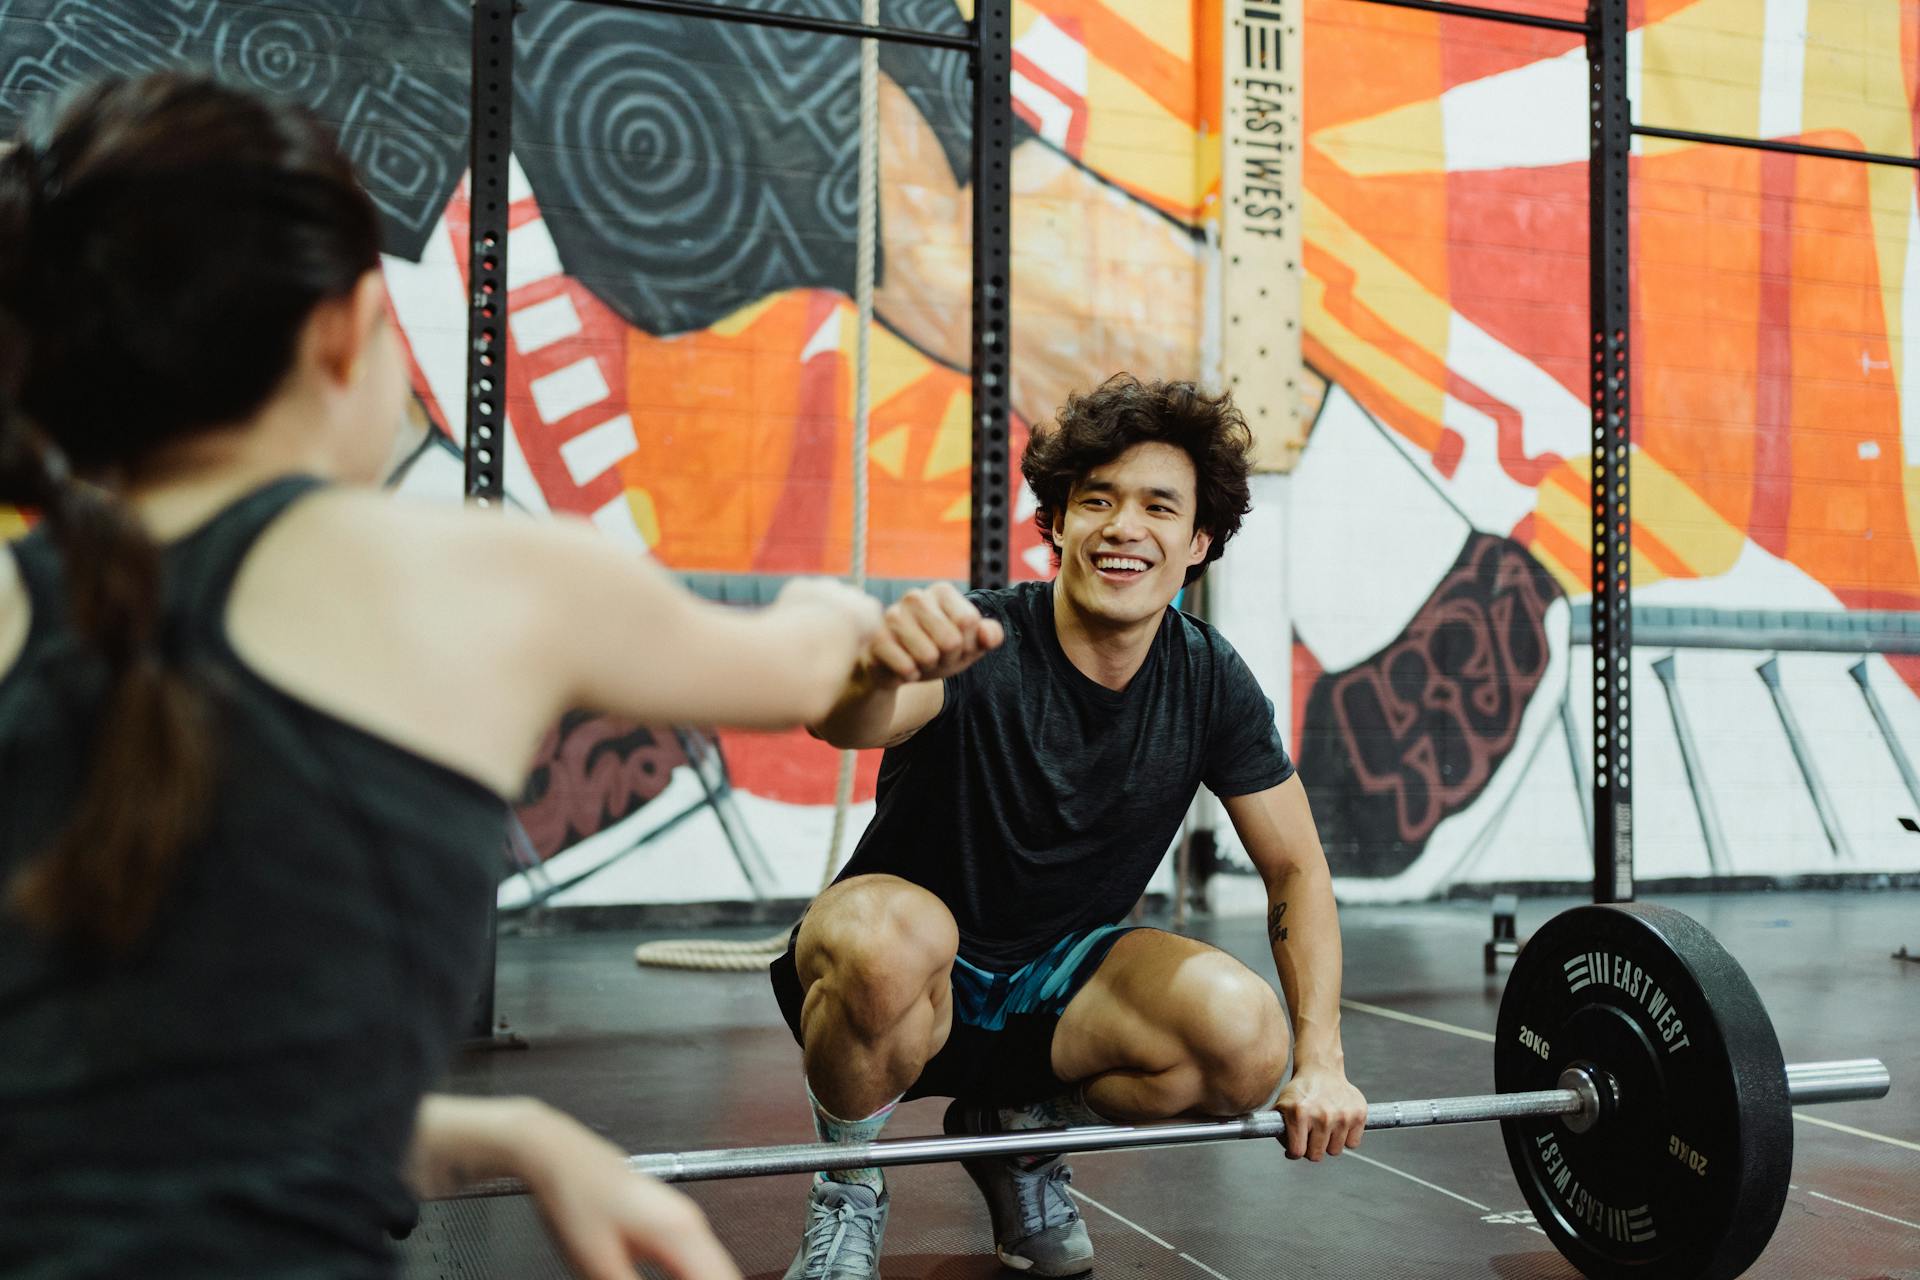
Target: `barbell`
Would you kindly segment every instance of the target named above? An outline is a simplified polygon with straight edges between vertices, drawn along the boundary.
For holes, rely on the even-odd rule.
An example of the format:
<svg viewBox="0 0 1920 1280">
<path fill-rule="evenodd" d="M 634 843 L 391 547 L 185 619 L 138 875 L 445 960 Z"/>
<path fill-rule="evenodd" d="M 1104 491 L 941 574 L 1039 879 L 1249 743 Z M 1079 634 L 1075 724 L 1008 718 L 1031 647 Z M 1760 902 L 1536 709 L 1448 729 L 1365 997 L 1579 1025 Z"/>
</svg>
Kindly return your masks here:
<svg viewBox="0 0 1920 1280">
<path fill-rule="evenodd" d="M 1551 919 L 1527 941 L 1513 967 L 1497 1017 L 1494 1094 L 1369 1103 L 1367 1130 L 1499 1121 L 1513 1170 L 1537 1223 L 1567 1259 L 1594 1280 L 1727 1279 L 1743 1272 L 1763 1250 L 1781 1216 L 1791 1171 L 1793 1105 L 1884 1098 L 1892 1081 L 1877 1058 L 1785 1064 L 1772 1023 L 1746 974 L 1704 927 L 1676 910 L 1642 903 L 1577 907 Z M 1042 1154 L 1066 1154 L 1284 1136 L 1285 1122 L 1278 1111 L 1213 1120 L 740 1148 L 633 1156 L 633 1169 L 664 1181 L 683 1182 Z M 500 1179 L 467 1186 L 448 1199 L 524 1194 L 524 1183 Z"/>
</svg>

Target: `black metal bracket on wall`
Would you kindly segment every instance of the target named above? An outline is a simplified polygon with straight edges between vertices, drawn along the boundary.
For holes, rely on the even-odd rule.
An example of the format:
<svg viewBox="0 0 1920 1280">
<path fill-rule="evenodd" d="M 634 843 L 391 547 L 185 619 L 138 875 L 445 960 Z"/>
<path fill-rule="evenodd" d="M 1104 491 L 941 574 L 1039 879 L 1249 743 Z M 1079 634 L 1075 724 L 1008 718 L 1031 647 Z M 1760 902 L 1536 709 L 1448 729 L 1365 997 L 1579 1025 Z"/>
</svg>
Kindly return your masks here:
<svg viewBox="0 0 1920 1280">
<path fill-rule="evenodd" d="M 1631 545 L 1630 462 L 1631 439 L 1629 150 L 1632 136 L 1627 88 L 1627 0 L 1591 0 L 1589 11 L 1590 135 L 1589 196 L 1591 487 L 1591 573 L 1592 577 L 1594 901 L 1630 901 L 1634 894 L 1633 819 L 1631 769 Z"/>
<path fill-rule="evenodd" d="M 1001 587 L 1010 581 L 1010 333 L 1010 183 L 1012 142 L 1011 83 L 1011 0 L 977 0 L 975 19 L 973 149 L 972 440 L 970 583 L 974 588 Z"/>
</svg>

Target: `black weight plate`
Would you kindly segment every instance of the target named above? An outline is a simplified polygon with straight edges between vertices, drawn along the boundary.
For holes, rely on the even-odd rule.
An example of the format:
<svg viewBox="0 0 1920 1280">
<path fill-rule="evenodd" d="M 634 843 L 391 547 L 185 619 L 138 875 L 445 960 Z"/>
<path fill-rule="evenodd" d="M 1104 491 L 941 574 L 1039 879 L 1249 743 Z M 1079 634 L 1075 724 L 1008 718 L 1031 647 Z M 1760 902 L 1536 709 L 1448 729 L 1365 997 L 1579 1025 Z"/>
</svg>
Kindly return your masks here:
<svg viewBox="0 0 1920 1280">
<path fill-rule="evenodd" d="M 1618 1081 L 1619 1107 L 1582 1135 L 1557 1118 L 1502 1121 L 1503 1134 L 1515 1175 L 1540 1227 L 1585 1275 L 1598 1279 L 1679 1277 L 1724 1280 L 1742 1273 L 1766 1246 L 1784 1206 L 1792 1159 L 1792 1125 L 1783 1058 L 1770 1020 L 1748 977 L 1705 928 L 1676 910 L 1644 904 L 1579 907 L 1556 916 L 1530 937 L 1516 961 L 1500 1006 L 1495 1054 L 1495 1086 L 1501 1093 L 1556 1088 L 1565 1068 L 1590 1062 Z"/>
</svg>

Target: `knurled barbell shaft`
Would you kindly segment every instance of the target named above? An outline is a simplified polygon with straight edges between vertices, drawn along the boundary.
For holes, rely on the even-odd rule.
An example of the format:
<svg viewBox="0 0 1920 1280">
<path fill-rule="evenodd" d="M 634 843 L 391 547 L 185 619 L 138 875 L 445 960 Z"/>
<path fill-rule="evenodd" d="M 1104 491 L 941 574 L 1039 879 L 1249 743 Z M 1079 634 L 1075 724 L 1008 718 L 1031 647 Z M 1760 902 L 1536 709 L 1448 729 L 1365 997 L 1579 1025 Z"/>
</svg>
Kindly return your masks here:
<svg viewBox="0 0 1920 1280">
<path fill-rule="evenodd" d="M 690 1182 L 857 1168 L 950 1162 L 974 1158 L 1144 1148 L 1282 1136 L 1285 1124 L 1278 1111 L 1264 1111 L 1230 1119 L 878 1140 L 864 1143 L 814 1143 L 639 1155 L 629 1158 L 634 1170 L 668 1182 Z M 1369 1104 L 1365 1128 L 1372 1130 L 1581 1114 L 1593 1103 L 1582 1091 L 1570 1088 L 1518 1093 L 1478 1095 Z M 1891 1075 L 1879 1059 L 1788 1064 L 1789 1100 L 1794 1104 L 1874 1099 L 1887 1094 Z M 525 1185 L 514 1178 L 474 1183 L 445 1198 L 466 1199 L 525 1194 Z"/>
</svg>

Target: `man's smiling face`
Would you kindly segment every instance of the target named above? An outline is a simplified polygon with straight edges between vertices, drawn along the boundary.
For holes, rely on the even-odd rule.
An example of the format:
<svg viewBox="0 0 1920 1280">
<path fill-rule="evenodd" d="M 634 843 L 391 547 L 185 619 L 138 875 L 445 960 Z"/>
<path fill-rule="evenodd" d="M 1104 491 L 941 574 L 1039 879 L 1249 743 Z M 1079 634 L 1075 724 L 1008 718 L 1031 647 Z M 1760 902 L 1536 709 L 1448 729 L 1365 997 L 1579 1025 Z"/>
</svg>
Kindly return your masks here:
<svg viewBox="0 0 1920 1280">
<path fill-rule="evenodd" d="M 1054 536 L 1062 560 L 1057 583 L 1070 608 L 1094 626 L 1123 627 L 1159 617 L 1184 585 L 1187 568 L 1204 560 L 1210 543 L 1208 534 L 1194 530 L 1196 473 L 1188 453 L 1175 445 L 1146 441 L 1129 448 L 1115 460 L 1092 469 L 1075 483 L 1063 508 L 1054 514 Z"/>
</svg>

